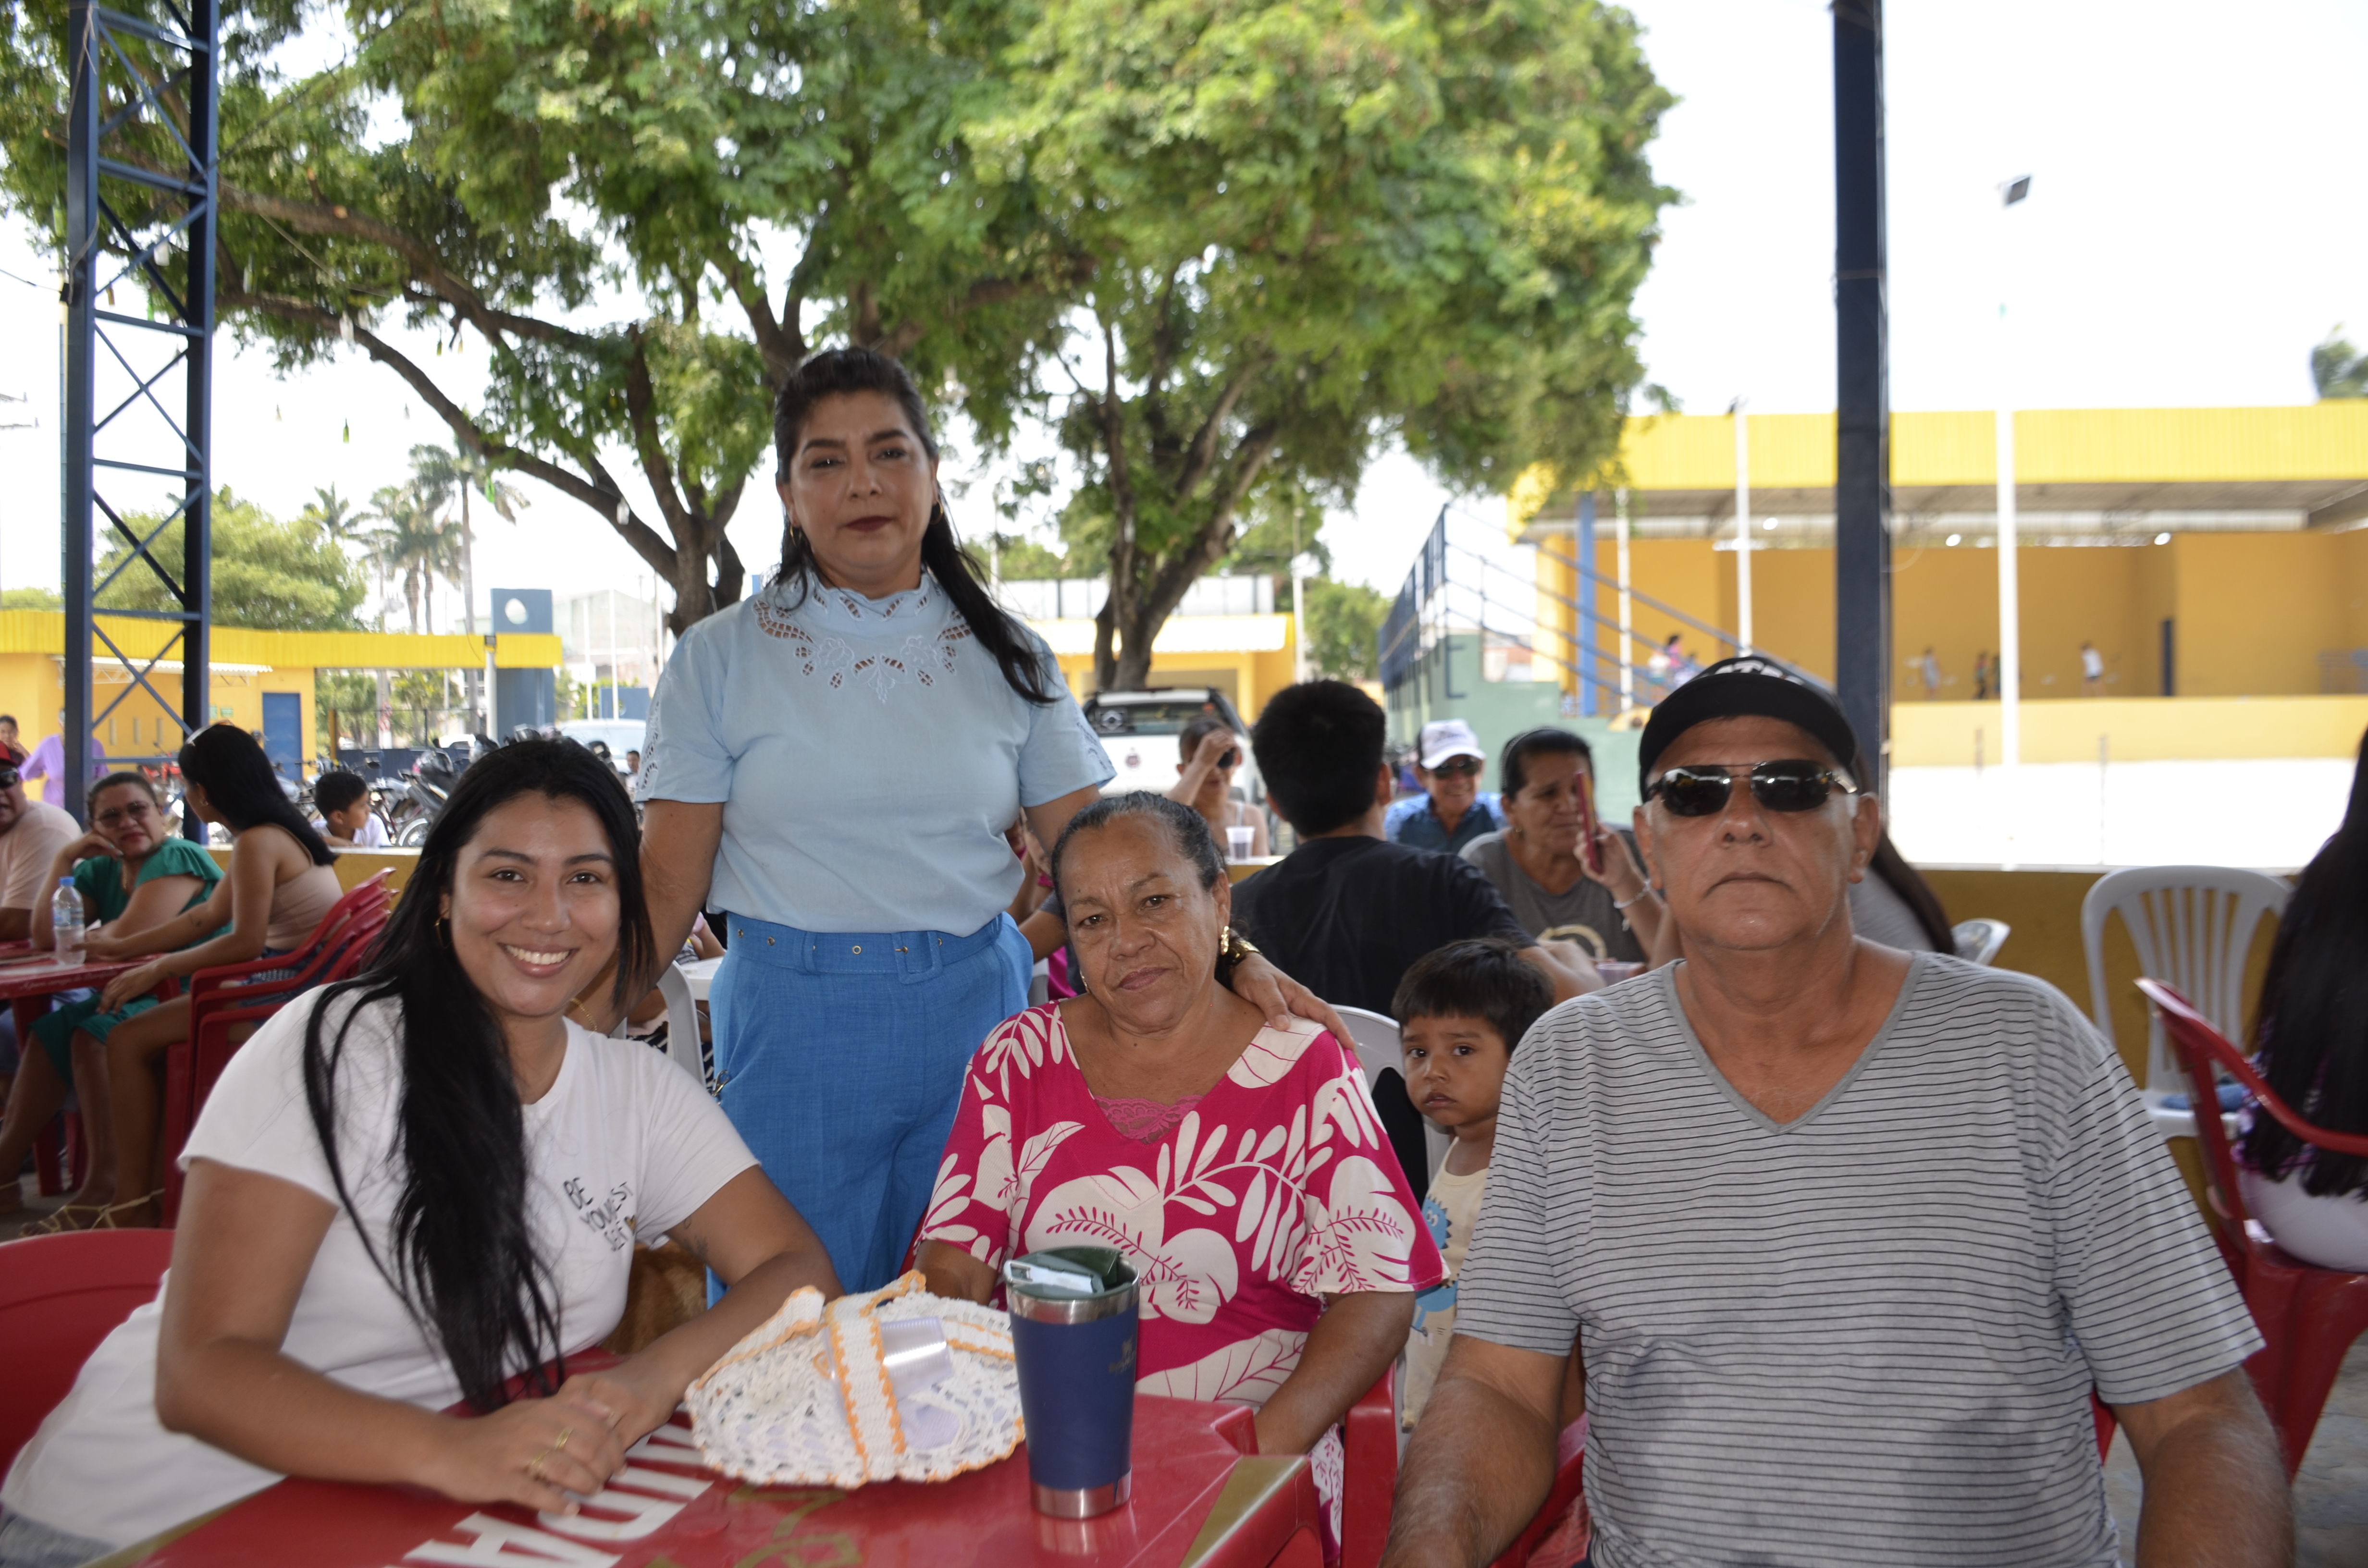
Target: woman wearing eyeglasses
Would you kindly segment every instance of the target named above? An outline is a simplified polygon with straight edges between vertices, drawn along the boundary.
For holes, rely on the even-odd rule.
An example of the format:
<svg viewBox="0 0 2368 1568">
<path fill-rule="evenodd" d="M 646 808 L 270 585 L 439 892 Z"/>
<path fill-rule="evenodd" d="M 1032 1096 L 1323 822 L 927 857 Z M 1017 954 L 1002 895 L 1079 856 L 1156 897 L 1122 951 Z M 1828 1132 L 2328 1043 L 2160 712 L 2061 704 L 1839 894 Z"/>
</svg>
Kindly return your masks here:
<svg viewBox="0 0 2368 1568">
<path fill-rule="evenodd" d="M 200 971 L 290 952 L 302 946 L 342 894 L 330 852 L 318 832 L 287 798 L 258 742 L 235 724 L 211 725 L 182 746 L 176 759 L 185 782 L 185 807 L 208 824 L 222 824 L 233 835 L 228 874 L 207 900 L 136 938 L 99 936 L 85 944 L 94 959 L 157 955 L 108 983 L 98 1004 L 107 1013 L 120 1014 L 167 979 L 186 979 Z M 189 1011 L 185 994 L 112 1028 L 105 1040 L 117 1161 L 114 1200 L 97 1222 L 109 1228 L 152 1227 L 161 1220 L 162 1176 L 157 1145 L 165 1051 L 188 1034 Z M 293 978 L 291 970 L 254 978 Z"/>
<path fill-rule="evenodd" d="M 165 921 L 204 901 L 222 872 L 202 847 L 171 833 L 152 781 L 141 773 L 118 771 L 92 785 L 85 804 L 93 829 L 58 850 L 32 912 L 31 940 L 38 950 L 52 947 L 51 906 L 59 881 L 71 880 L 83 902 L 92 940 L 117 940 L 131 950 Z M 85 1186 L 50 1217 L 26 1228 L 27 1235 L 76 1228 L 103 1220 L 115 1193 L 116 1168 L 103 1045 L 114 1026 L 157 1005 L 143 995 L 109 1013 L 95 995 L 60 1006 L 35 1021 L 5 1120 L 0 1122 L 0 1170 L 15 1173 L 38 1132 L 58 1110 L 71 1084 L 78 1096 L 90 1154 Z M 19 1208 L 17 1183 L 0 1183 L 0 1212 Z"/>
</svg>

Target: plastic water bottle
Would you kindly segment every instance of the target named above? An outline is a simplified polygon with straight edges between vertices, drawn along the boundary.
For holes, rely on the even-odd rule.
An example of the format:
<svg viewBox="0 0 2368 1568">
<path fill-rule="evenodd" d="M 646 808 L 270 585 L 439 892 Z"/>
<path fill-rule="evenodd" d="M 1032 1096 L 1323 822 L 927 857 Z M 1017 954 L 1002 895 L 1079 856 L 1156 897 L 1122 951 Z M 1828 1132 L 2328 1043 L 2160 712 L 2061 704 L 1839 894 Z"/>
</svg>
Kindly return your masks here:
<svg viewBox="0 0 2368 1568">
<path fill-rule="evenodd" d="M 85 928 L 85 918 L 83 902 L 70 877 L 61 879 L 52 901 L 53 956 L 60 964 L 78 963 L 82 959 Z"/>
</svg>

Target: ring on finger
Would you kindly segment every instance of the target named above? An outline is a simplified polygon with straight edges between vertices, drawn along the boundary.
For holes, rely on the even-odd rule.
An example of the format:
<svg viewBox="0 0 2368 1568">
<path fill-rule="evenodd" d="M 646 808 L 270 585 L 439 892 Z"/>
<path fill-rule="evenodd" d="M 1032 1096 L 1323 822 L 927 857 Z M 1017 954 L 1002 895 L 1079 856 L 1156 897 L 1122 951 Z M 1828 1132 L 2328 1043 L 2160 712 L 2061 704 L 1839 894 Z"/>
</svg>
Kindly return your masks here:
<svg viewBox="0 0 2368 1568">
<path fill-rule="evenodd" d="M 552 1449 L 546 1449 L 531 1458 L 525 1466 L 525 1470 L 529 1478 L 539 1483 L 545 1481 L 544 1465 Z"/>
<path fill-rule="evenodd" d="M 563 1450 L 566 1448 L 573 1435 L 572 1426 L 563 1427 L 548 1452 Z"/>
</svg>

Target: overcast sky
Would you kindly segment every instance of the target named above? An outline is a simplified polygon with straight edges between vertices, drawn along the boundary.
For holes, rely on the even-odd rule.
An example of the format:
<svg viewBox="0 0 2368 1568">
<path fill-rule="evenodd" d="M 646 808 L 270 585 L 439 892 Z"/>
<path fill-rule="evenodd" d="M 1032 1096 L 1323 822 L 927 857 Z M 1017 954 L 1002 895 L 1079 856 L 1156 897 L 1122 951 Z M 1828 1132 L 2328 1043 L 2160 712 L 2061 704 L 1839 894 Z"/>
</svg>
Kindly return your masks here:
<svg viewBox="0 0 2368 1568">
<path fill-rule="evenodd" d="M 2368 209 L 2356 199 L 2357 65 L 2368 56 L 2368 7 L 2351 0 L 2260 0 L 2237 9 L 2200 0 L 1891 0 L 1887 62 L 1892 403 L 1903 410 L 1990 406 L 1998 393 L 1997 308 L 2012 293 L 2014 399 L 2023 407 L 2280 404 L 2311 401 L 2307 352 L 2339 321 L 2368 332 Z M 1738 394 L 1764 413 L 1832 408 L 1830 15 L 1819 0 L 1638 0 L 1647 57 L 1679 102 L 1652 153 L 1658 177 L 1683 193 L 1638 304 L 1649 373 L 1692 412 L 1720 412 Z M 282 381 L 259 356 L 225 352 L 217 381 L 216 480 L 290 516 L 323 484 L 359 498 L 402 476 L 410 446 L 447 436 L 393 376 L 359 357 Z M 0 277 L 0 392 L 30 401 L 0 405 L 0 424 L 36 416 L 39 428 L 0 431 L 0 586 L 57 583 L 57 309 L 49 268 L 15 224 L 0 224 L 0 267 L 30 284 Z M 529 482 L 533 504 L 518 525 L 481 525 L 480 586 L 632 587 L 645 568 L 589 511 Z M 1398 459 L 1375 470 L 1356 506 L 1329 519 L 1323 536 L 1342 575 L 1394 591 L 1444 495 L 1413 464 Z M 779 513 L 751 497 L 732 533 L 752 567 L 778 555 Z M 1995 185 L 2023 172 L 2035 176 L 2031 201 L 2003 215 Z M 428 361 L 455 392 L 471 385 L 472 339 L 461 358 Z M 956 511 L 976 532 L 989 526 L 983 489 Z M 1493 525 L 1499 505 L 1476 497 L 1457 505 Z"/>
</svg>

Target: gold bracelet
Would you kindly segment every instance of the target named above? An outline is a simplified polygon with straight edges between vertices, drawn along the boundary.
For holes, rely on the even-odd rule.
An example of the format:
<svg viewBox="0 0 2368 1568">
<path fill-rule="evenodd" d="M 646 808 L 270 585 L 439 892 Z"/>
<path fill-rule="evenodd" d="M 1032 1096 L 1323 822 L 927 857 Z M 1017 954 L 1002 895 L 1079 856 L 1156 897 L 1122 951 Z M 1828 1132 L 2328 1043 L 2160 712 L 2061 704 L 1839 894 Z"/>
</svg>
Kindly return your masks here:
<svg viewBox="0 0 2368 1568">
<path fill-rule="evenodd" d="M 1225 930 L 1221 940 L 1219 959 L 1229 967 L 1237 965 L 1247 958 L 1259 955 L 1259 950 L 1237 931 L 1229 926 Z"/>
</svg>

